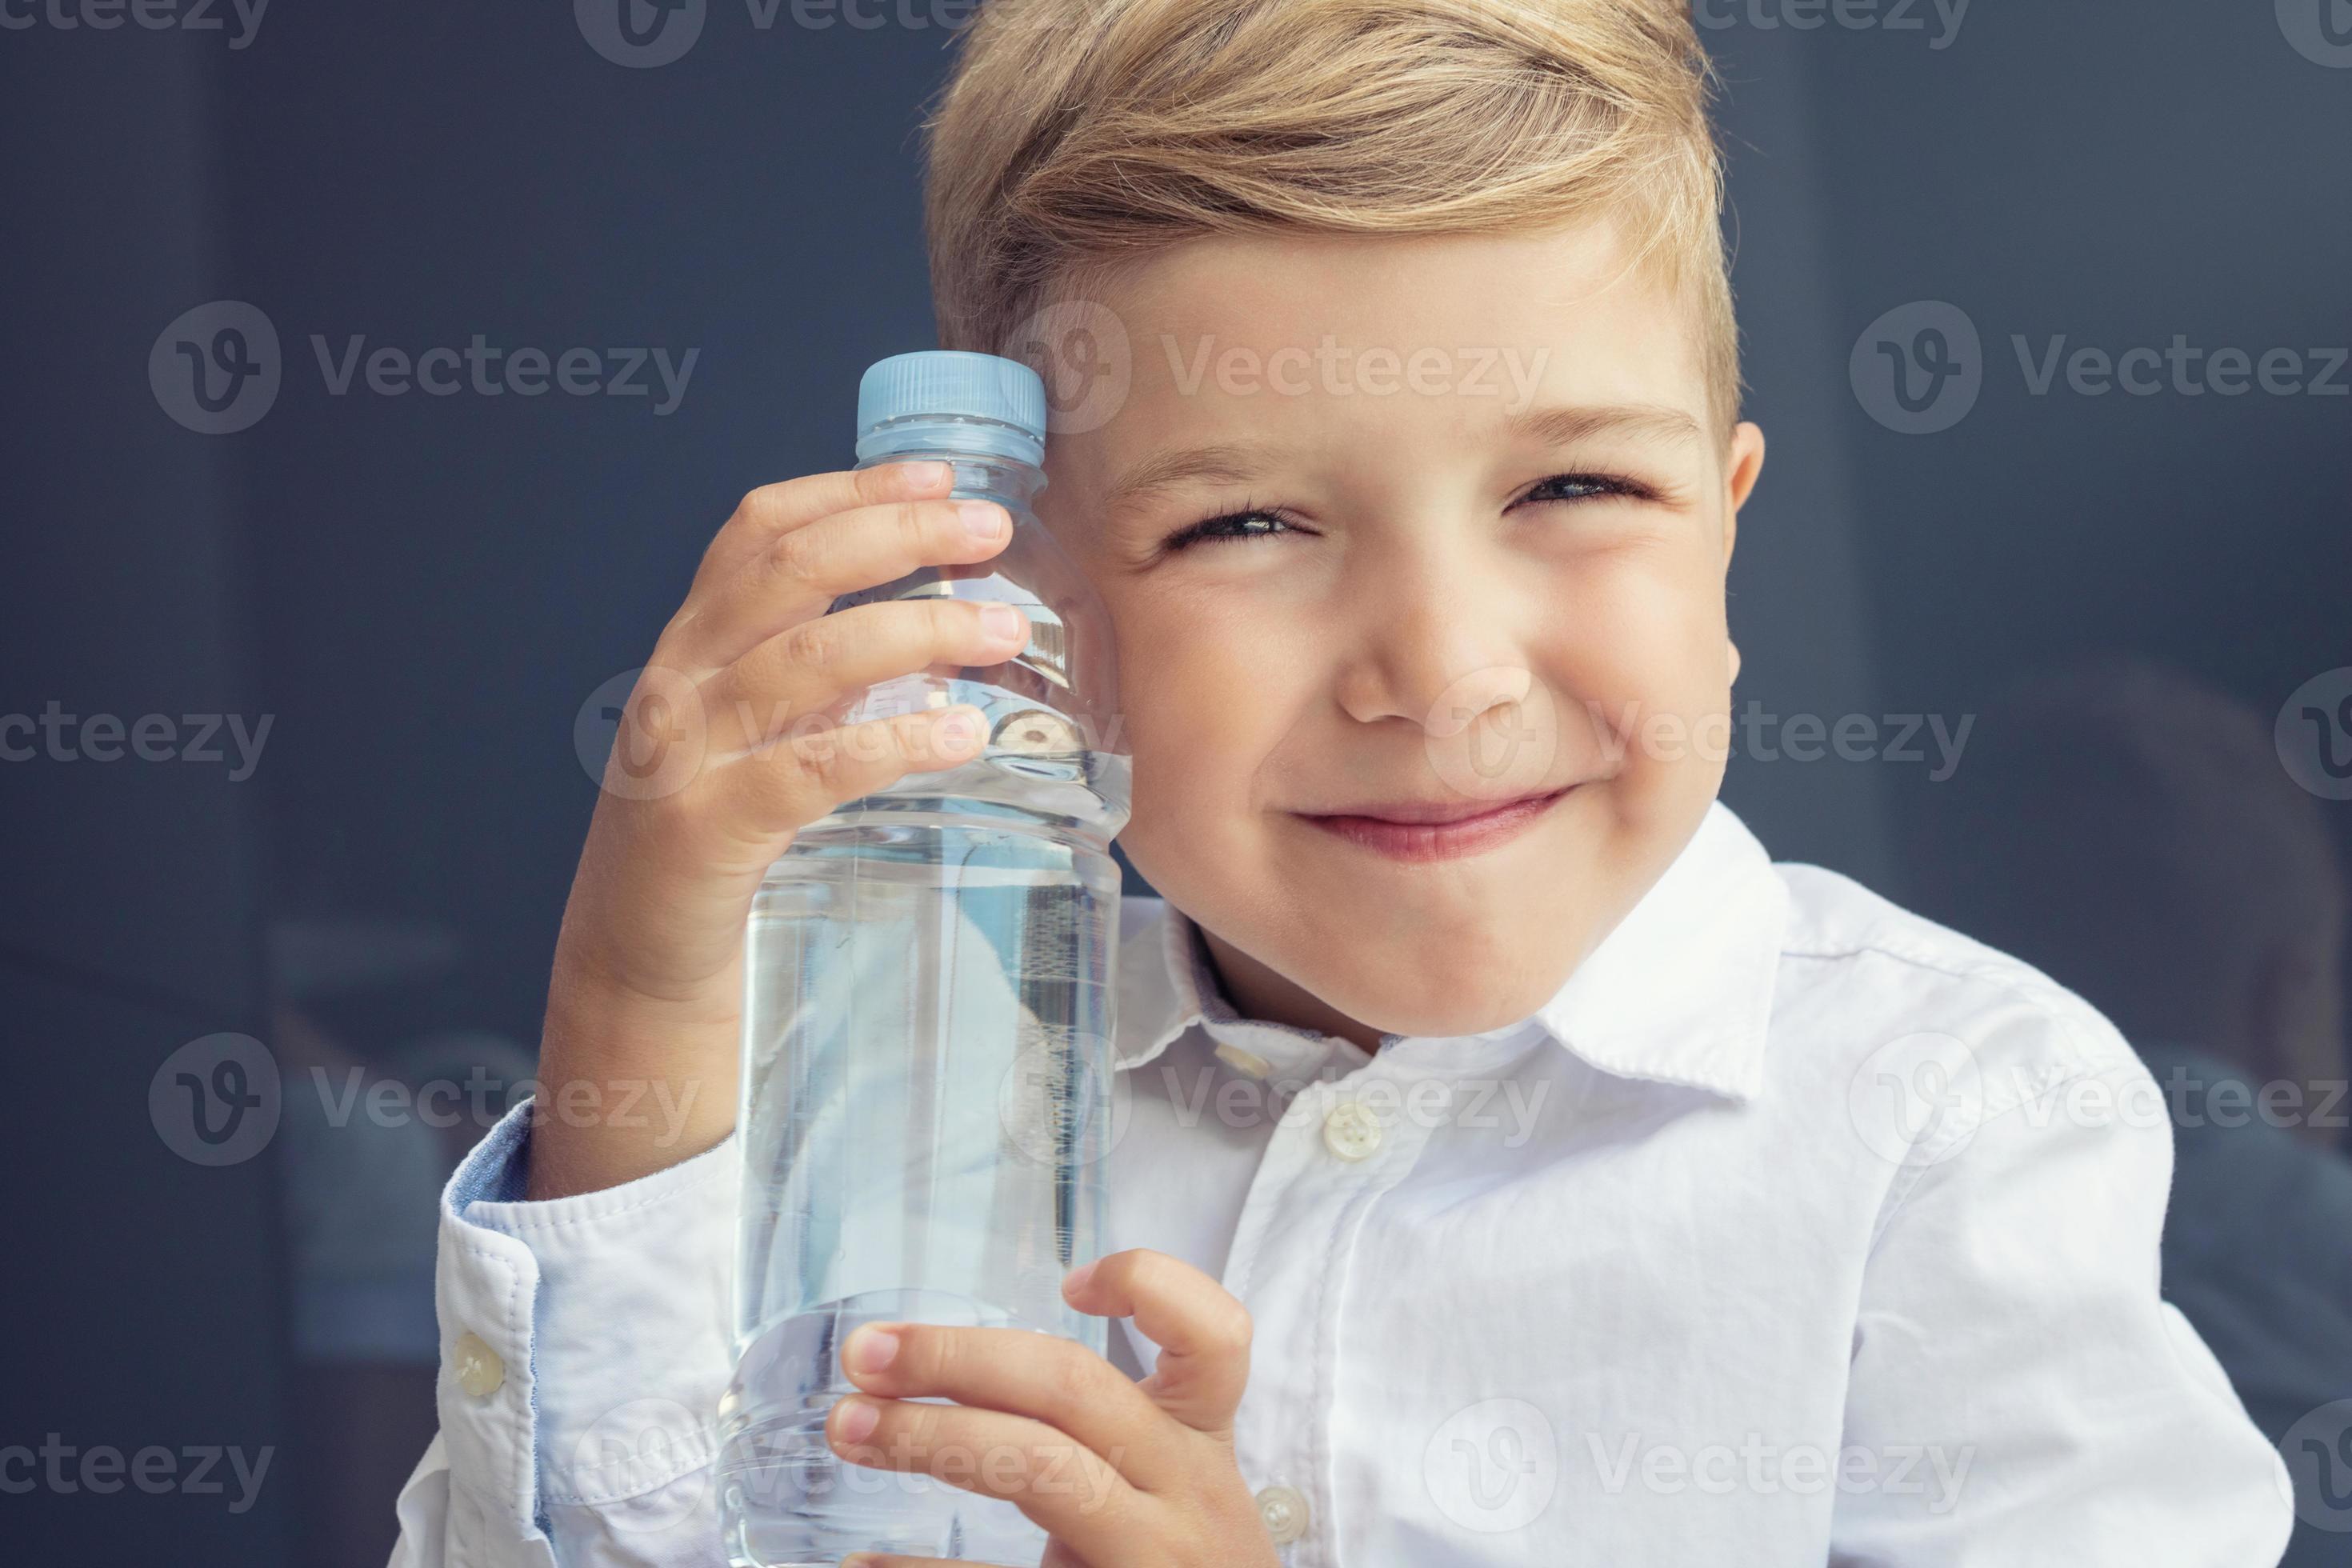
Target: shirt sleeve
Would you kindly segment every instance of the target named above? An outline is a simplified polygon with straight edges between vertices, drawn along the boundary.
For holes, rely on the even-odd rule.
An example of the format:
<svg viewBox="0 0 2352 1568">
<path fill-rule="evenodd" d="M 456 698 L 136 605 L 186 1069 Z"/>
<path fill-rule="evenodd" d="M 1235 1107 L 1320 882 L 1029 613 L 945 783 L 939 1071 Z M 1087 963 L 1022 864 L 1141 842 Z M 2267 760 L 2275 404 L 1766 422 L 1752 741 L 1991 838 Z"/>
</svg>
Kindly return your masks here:
<svg viewBox="0 0 2352 1568">
<path fill-rule="evenodd" d="M 730 1283 L 737 1202 L 735 1140 L 648 1177 L 606 1191 L 535 1204 L 521 1197 L 534 1100 L 508 1115 L 457 1171 L 441 1201 L 436 1289 L 441 1360 L 436 1394 L 440 1430 L 400 1496 L 393 1568 L 696 1568 L 723 1563 L 711 1476 L 717 1447 L 716 1411 L 730 1373 Z"/>
<path fill-rule="evenodd" d="M 2036 1073 L 1984 1074 L 1980 1108 L 1951 1117 L 1915 1145 L 1890 1194 L 1859 1301 L 1831 1563 L 1833 1568 L 2270 1568 L 2282 1557 L 2293 1521 L 2285 1471 L 2196 1331 L 2159 1294 L 2159 1245 L 2172 1167 L 2171 1129 L 2153 1079 L 2110 1030 L 2093 1058 Z"/>
</svg>

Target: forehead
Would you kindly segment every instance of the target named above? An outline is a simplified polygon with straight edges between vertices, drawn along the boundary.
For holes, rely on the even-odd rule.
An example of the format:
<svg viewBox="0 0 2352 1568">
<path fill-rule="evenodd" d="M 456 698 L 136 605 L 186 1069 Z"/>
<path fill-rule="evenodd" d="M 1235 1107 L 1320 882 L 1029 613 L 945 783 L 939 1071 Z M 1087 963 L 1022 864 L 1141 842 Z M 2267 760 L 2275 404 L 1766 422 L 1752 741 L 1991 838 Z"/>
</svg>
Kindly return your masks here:
<svg viewBox="0 0 2352 1568">
<path fill-rule="evenodd" d="M 1155 454 L 1208 445 L 1373 450 L 1404 460 L 1460 445 L 1572 434 L 1576 411 L 1649 410 L 1706 423 L 1707 398 L 1687 301 L 1627 257 L 1607 224 L 1526 235 L 1393 237 L 1220 237 L 1186 242 L 1094 279 L 1087 289 L 1094 369 L 1112 372 L 1121 384 L 1109 417 L 1048 443 L 1058 478 L 1104 491 L 1148 466 Z M 1548 412 L 1570 416 L 1546 426 L 1532 417 Z"/>
</svg>

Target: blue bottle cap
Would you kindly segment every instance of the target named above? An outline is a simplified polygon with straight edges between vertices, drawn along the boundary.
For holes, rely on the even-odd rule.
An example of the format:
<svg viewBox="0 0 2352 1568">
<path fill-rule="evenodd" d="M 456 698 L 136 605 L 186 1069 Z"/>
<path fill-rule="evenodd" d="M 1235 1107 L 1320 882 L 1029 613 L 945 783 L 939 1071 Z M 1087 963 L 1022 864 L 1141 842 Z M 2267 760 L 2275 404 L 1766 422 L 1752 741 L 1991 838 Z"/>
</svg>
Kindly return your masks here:
<svg viewBox="0 0 2352 1568">
<path fill-rule="evenodd" d="M 1043 380 L 1025 363 L 994 355 L 963 351 L 923 351 L 889 356 L 868 367 L 860 381 L 857 413 L 858 443 L 862 454 L 875 433 L 893 421 L 923 416 L 958 416 L 995 421 L 1025 434 L 1040 451 L 1046 434 L 1047 403 Z"/>
</svg>

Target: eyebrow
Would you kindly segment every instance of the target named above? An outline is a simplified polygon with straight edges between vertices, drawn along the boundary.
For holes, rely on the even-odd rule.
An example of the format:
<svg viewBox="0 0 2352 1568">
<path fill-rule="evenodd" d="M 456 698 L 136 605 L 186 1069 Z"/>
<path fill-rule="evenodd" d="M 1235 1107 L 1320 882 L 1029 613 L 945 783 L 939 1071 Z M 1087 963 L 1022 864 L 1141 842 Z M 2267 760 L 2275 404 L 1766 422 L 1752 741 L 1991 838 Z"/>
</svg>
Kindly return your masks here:
<svg viewBox="0 0 2352 1568">
<path fill-rule="evenodd" d="M 1515 436 L 1550 446 L 1570 446 L 1599 435 L 1622 435 L 1662 442 L 1681 443 L 1696 441 L 1703 433 L 1698 421 L 1682 410 L 1656 404 L 1526 410 L 1508 417 L 1506 427 Z"/>
<path fill-rule="evenodd" d="M 1693 443 L 1703 434 L 1696 419 L 1678 409 L 1655 404 L 1530 409 L 1507 416 L 1504 428 L 1511 439 L 1550 447 L 1570 447 L 1602 435 L 1621 435 L 1665 443 Z M 1240 482 L 1256 476 L 1278 456 L 1281 448 L 1261 441 L 1213 444 L 1155 454 L 1139 461 L 1110 485 L 1102 504 L 1105 516 L 1116 517 L 1156 492 L 1195 481 Z"/>
<path fill-rule="evenodd" d="M 1107 515 L 1117 515 L 1156 492 L 1197 480 L 1233 482 L 1247 479 L 1261 470 L 1276 454 L 1276 448 L 1262 443 L 1225 443 L 1159 453 L 1139 461 L 1110 486 L 1102 506 Z"/>
</svg>

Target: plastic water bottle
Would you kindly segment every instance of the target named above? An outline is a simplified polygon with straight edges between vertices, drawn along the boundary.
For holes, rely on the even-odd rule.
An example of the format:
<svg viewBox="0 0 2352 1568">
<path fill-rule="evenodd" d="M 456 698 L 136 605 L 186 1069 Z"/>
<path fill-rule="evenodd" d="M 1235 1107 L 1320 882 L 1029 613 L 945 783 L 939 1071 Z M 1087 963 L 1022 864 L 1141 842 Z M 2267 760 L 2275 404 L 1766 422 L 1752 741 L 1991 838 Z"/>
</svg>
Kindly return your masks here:
<svg viewBox="0 0 2352 1568">
<path fill-rule="evenodd" d="M 913 774 L 801 830 L 762 882 L 749 922 L 740 1132 L 743 1184 L 735 1308 L 737 1372 L 720 1410 L 719 1506 L 730 1562 L 762 1568 L 833 1563 L 856 1550 L 1034 1564 L 1045 1537 L 1011 1505 L 922 1477 L 844 1464 L 827 1447 L 822 1426 L 848 1384 L 839 1366 L 840 1345 L 862 1323 L 893 1321 L 1030 1329 L 1106 1349 L 1105 1321 L 1071 1311 L 1059 1290 L 1067 1270 L 1098 1255 L 1110 1114 L 1111 965 L 1121 883 L 1108 846 L 1129 815 L 1130 769 L 1115 719 L 1117 679 L 1109 619 L 1089 584 L 1030 509 L 1044 486 L 1045 386 L 1026 365 L 985 354 L 938 352 L 897 355 L 871 366 L 859 387 L 858 466 L 927 458 L 953 463 L 956 495 L 998 500 L 1014 520 L 1008 545 L 983 563 L 928 568 L 834 605 L 942 595 L 1019 604 L 1032 622 L 1032 642 L 1010 661 L 986 668 L 940 667 L 873 686 L 841 721 L 965 702 L 984 710 L 991 738 L 981 755 L 949 769 Z"/>
</svg>

